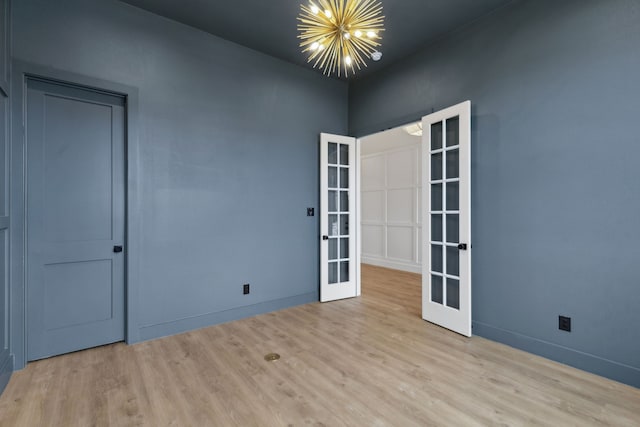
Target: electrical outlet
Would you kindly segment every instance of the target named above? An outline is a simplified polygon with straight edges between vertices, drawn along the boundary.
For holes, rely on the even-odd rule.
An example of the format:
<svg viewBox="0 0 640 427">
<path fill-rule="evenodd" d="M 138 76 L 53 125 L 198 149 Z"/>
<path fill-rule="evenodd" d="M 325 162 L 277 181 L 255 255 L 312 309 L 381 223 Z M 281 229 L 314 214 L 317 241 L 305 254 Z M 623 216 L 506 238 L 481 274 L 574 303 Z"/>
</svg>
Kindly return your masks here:
<svg viewBox="0 0 640 427">
<path fill-rule="evenodd" d="M 250 283 L 249 285 L 248 283 L 243 285 L 243 294 L 245 295 L 250 293 Z"/>
<path fill-rule="evenodd" d="M 559 316 L 559 329 L 564 331 L 571 332 L 571 318 L 569 317 L 563 316 Z"/>
</svg>

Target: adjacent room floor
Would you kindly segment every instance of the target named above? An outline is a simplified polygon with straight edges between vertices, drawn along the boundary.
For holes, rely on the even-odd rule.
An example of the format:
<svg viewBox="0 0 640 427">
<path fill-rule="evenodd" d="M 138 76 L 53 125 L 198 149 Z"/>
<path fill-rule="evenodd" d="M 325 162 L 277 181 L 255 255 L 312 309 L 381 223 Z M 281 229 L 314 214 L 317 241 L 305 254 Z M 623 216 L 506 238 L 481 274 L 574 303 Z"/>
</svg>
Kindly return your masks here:
<svg viewBox="0 0 640 427">
<path fill-rule="evenodd" d="M 322 426 L 529 425 L 578 426 L 596 425 L 637 426 L 640 419 L 640 390 L 477 337 L 466 338 L 423 321 L 420 316 L 420 275 L 363 265 L 363 297 L 328 303 L 314 303 L 131 346 L 119 343 L 31 363 L 23 370 L 15 373 L 0 400 L 0 426 L 270 426 L 307 425 Z M 265 361 L 264 356 L 274 351 L 282 357 L 274 362 Z"/>
</svg>

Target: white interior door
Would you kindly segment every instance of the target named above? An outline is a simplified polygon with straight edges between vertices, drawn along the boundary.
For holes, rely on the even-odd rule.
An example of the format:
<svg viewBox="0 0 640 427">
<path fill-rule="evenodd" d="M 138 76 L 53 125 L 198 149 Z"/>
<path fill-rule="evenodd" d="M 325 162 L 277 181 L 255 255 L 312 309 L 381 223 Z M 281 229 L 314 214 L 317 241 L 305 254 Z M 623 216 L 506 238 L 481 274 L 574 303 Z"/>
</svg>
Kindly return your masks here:
<svg viewBox="0 0 640 427">
<path fill-rule="evenodd" d="M 423 216 L 422 307 L 423 319 L 437 324 L 466 336 L 471 336 L 471 246 L 470 183 L 471 103 L 468 101 L 423 117 L 423 138 L 422 142 L 423 170 L 422 186 Z"/>
<path fill-rule="evenodd" d="M 320 188 L 321 195 L 320 206 L 320 230 L 321 234 L 320 247 L 321 260 L 320 277 L 320 298 L 322 302 L 358 296 L 360 292 L 359 280 L 358 231 L 359 219 L 357 215 L 357 174 L 358 156 L 355 138 L 321 133 L 320 176 L 321 181 Z"/>
</svg>

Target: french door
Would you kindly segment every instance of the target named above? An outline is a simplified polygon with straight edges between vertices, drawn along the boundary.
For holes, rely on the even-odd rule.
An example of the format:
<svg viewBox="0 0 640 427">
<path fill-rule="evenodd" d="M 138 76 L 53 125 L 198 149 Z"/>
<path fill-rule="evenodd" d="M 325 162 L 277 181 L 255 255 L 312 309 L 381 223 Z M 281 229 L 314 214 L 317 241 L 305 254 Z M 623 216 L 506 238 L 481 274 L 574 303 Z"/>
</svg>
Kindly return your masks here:
<svg viewBox="0 0 640 427">
<path fill-rule="evenodd" d="M 471 140 L 470 119 L 471 107 L 470 100 L 423 117 L 422 158 L 423 163 L 422 192 L 423 246 L 422 277 L 422 315 L 424 319 L 466 336 L 471 336 L 471 253 L 470 146 Z"/>
<path fill-rule="evenodd" d="M 355 138 L 321 133 L 320 176 L 320 237 L 320 298 L 322 302 L 358 296 L 360 292 L 359 280 L 358 235 L 359 223 L 356 210 L 358 193 L 357 189 L 356 172 L 359 163 Z"/>
</svg>

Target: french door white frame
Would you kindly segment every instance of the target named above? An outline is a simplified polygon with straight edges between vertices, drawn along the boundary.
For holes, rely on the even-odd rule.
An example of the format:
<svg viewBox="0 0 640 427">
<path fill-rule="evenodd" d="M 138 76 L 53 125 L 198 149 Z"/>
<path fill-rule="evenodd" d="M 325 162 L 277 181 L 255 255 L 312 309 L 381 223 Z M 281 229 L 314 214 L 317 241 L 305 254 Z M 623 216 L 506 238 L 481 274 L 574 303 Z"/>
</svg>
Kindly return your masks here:
<svg viewBox="0 0 640 427">
<path fill-rule="evenodd" d="M 471 161 L 471 104 L 469 100 L 423 117 L 422 122 L 423 131 L 422 144 L 422 198 L 421 217 L 423 230 L 422 239 L 422 318 L 466 336 L 471 337 Z M 320 300 L 323 302 L 352 297 L 361 296 L 361 204 L 360 175 L 361 169 L 360 148 L 361 140 L 349 137 L 322 133 L 320 137 L 320 246 Z M 459 210 L 454 213 L 459 215 L 459 246 L 459 266 L 459 309 L 452 308 L 445 304 L 436 304 L 431 302 L 431 169 L 431 124 L 443 122 L 443 146 L 441 150 L 443 154 L 456 147 L 446 147 L 446 120 L 455 117 L 459 117 L 459 161 L 459 175 L 457 179 L 459 183 Z M 329 141 L 341 144 L 346 144 L 353 147 L 350 153 L 355 169 L 350 171 L 350 206 L 349 211 L 354 213 L 349 223 L 355 225 L 354 252 L 350 249 L 350 263 L 354 264 L 349 277 L 356 280 L 355 285 L 347 289 L 337 287 L 333 290 L 329 290 L 328 281 L 328 242 L 322 238 L 328 235 L 328 154 L 327 145 Z M 443 195 L 446 194 L 446 183 L 455 180 L 446 178 L 446 166 L 444 166 L 442 179 Z M 447 275 L 443 260 L 443 285 L 446 289 Z M 443 237 L 442 246 L 451 246 Z M 443 203 L 442 209 L 443 219 L 447 209 Z"/>
<path fill-rule="evenodd" d="M 423 133 L 422 142 L 422 220 L 423 228 L 422 247 L 423 251 L 422 264 L 422 317 L 426 320 L 466 336 L 471 337 L 471 115 L 471 101 L 464 102 L 423 117 L 422 122 Z M 450 215 L 458 215 L 459 223 L 458 242 L 450 243 L 447 237 L 447 226 L 440 222 L 442 238 L 434 242 L 432 231 L 432 214 L 439 215 L 444 220 Z M 448 182 L 458 183 L 459 193 L 458 210 L 448 211 L 447 188 Z M 448 146 L 446 127 L 449 119 L 459 118 L 458 145 Z M 458 164 L 459 172 L 458 177 L 447 178 L 447 169 L 448 153 L 458 150 L 459 155 Z M 447 261 L 447 249 L 457 249 L 459 257 L 458 275 L 449 274 L 449 267 Z M 453 304 L 449 305 L 446 294 L 449 280 L 458 281 L 458 308 Z M 442 148 L 432 150 L 432 124 L 442 123 Z M 441 272 L 434 272 L 432 265 L 432 243 L 443 248 L 441 259 Z M 432 173 L 431 169 L 432 155 L 442 155 L 441 179 L 432 180 Z M 441 209 L 433 209 L 431 196 L 432 184 L 441 185 L 442 191 Z M 432 296 L 432 280 L 434 276 L 441 277 L 440 293 L 435 297 Z"/>
<path fill-rule="evenodd" d="M 320 301 L 324 302 L 359 296 L 361 292 L 361 268 L 360 264 L 361 254 L 360 195 L 360 139 L 339 135 L 321 133 L 320 138 L 320 207 L 319 211 L 320 221 Z M 341 145 L 347 145 L 349 149 L 349 188 L 349 225 L 350 229 L 349 236 L 349 282 L 329 284 L 329 274 L 328 270 L 329 256 L 329 236 L 334 233 L 329 233 L 328 208 L 328 170 L 329 162 L 327 149 L 329 143 L 335 143 Z"/>
</svg>

